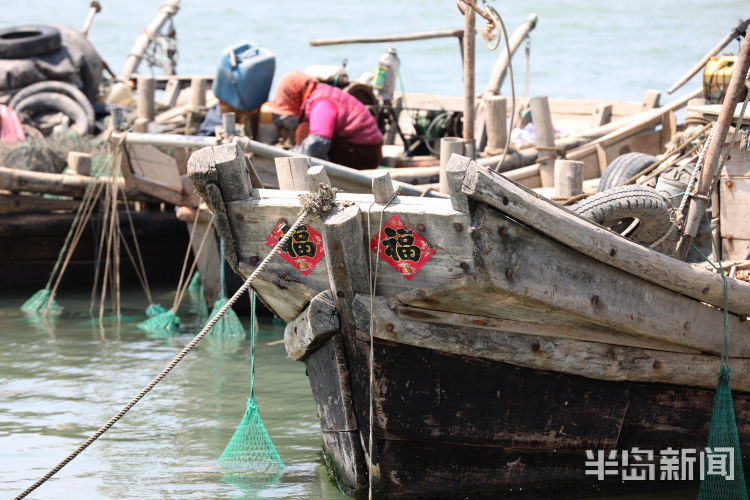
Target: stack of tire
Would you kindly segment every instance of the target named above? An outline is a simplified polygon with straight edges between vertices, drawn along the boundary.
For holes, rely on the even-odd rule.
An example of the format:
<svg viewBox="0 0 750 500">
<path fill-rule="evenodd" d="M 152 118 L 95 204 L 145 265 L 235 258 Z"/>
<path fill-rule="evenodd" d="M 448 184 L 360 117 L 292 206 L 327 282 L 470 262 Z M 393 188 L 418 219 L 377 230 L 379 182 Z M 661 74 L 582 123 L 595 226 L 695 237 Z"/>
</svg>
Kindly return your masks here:
<svg viewBox="0 0 750 500">
<path fill-rule="evenodd" d="M 74 30 L 63 26 L 32 25 L 0 29 L 0 103 L 4 102 L 18 113 L 27 116 L 33 121 L 35 116 L 53 113 L 60 113 L 69 118 L 72 127 L 81 135 L 94 131 L 95 117 L 93 104 L 101 83 L 103 62 L 87 39 Z"/>
<path fill-rule="evenodd" d="M 671 228 L 669 205 L 663 196 L 651 187 L 643 185 L 622 185 L 627 181 L 636 176 L 656 161 L 656 157 L 638 152 L 631 152 L 618 157 L 607 167 L 599 182 L 597 193 L 571 206 L 573 211 L 586 218 L 611 229 L 639 243 L 650 244 L 656 241 Z"/>
</svg>

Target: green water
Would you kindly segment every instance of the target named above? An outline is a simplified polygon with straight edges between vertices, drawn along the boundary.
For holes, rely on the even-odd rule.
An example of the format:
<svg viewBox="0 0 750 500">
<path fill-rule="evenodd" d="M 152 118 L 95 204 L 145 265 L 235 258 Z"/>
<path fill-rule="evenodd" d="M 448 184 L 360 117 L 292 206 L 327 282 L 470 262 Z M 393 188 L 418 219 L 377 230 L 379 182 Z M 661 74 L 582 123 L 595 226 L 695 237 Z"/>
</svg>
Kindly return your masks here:
<svg viewBox="0 0 750 500">
<path fill-rule="evenodd" d="M 155 388 L 103 436 L 29 497 L 51 499 L 92 498 L 344 498 L 329 480 L 321 458 L 322 439 L 304 366 L 285 357 L 282 324 L 261 319 L 256 358 L 256 395 L 261 407 L 261 416 L 287 467 L 278 482 L 265 484 L 239 478 L 224 477 L 216 461 L 241 420 L 249 389 L 249 342 L 242 342 L 226 352 L 206 338 Z M 0 297 L 0 498 L 14 497 L 48 471 L 103 424 L 153 378 L 192 337 L 197 328 L 188 328 L 184 334 L 167 339 L 149 338 L 135 326 L 145 318 L 146 303 L 141 292 L 125 292 L 122 322 L 106 319 L 101 326 L 88 315 L 88 293 L 66 292 L 59 297 L 66 313 L 50 323 L 29 320 L 18 308 L 26 297 Z M 161 303 L 170 304 L 172 299 L 165 294 Z M 189 315 L 181 314 L 187 323 L 194 320 Z"/>
</svg>

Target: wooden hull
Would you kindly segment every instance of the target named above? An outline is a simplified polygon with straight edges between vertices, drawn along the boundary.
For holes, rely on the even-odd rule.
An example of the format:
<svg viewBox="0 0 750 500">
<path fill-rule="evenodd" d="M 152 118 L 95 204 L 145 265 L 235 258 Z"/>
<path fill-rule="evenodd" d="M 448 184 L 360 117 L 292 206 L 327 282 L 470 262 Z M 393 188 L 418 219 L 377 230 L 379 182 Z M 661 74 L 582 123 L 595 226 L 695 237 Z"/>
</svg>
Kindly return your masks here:
<svg viewBox="0 0 750 500">
<path fill-rule="evenodd" d="M 3 278 L 0 287 L 10 290 L 20 289 L 29 290 L 42 288 L 46 283 L 57 259 L 73 220 L 74 213 L 29 213 L 21 214 L 3 215 L 0 224 L 0 274 Z M 177 219 L 172 212 L 134 212 L 132 215 L 148 278 L 154 282 L 176 282 L 188 242 L 188 233 L 185 229 L 185 224 Z M 83 234 L 62 281 L 62 286 L 92 286 L 96 257 L 96 247 L 98 243 L 91 228 L 101 223 L 95 214 L 87 229 Z M 121 277 L 123 283 L 138 286 L 138 279 L 123 249 Z M 127 216 L 122 212 L 120 221 L 125 237 L 132 247 L 132 243 Z"/>
<path fill-rule="evenodd" d="M 525 491 L 594 491 L 609 486 L 585 475 L 586 450 L 629 450 L 635 447 L 649 450 L 705 448 L 714 392 L 668 385 L 601 381 L 565 374 L 531 369 L 390 342 L 375 341 L 375 396 L 373 459 L 377 472 L 375 488 L 392 496 L 437 496 L 458 498 L 476 491 L 484 494 L 521 488 Z M 362 341 L 354 346 L 349 364 L 352 401 L 357 423 L 366 444 L 369 430 L 368 403 L 369 387 L 367 363 L 351 362 L 351 357 L 366 362 L 369 347 Z M 319 414 L 324 416 L 330 403 L 328 396 L 342 381 L 323 372 L 336 370 L 329 356 L 327 365 L 322 365 L 319 356 L 311 356 L 306 363 Z M 359 440 L 340 439 L 347 429 L 334 427 L 335 419 L 321 423 L 326 445 L 339 467 L 362 454 Z M 747 394 L 734 393 L 734 403 L 746 466 L 750 447 L 746 446 L 750 437 L 750 399 Z M 358 465 L 360 486 L 366 481 L 364 460 Z M 665 485 L 643 482 L 639 486 L 646 489 Z M 334 386 L 321 386 L 321 380 L 329 380 Z M 695 486 L 684 482 L 677 487 Z M 317 352 L 328 353 L 327 346 Z"/>
<path fill-rule="evenodd" d="M 364 195 L 337 195 L 340 205 L 325 217 L 308 219 L 309 229 L 319 232 L 325 256 L 305 275 L 278 256 L 271 260 L 253 284 L 262 301 L 288 323 L 284 339 L 289 356 L 306 364 L 325 443 L 343 483 L 356 490 L 368 485 L 368 463 L 372 463 L 374 487 L 388 496 L 455 496 L 533 488 L 595 491 L 606 484 L 586 474 L 586 451 L 644 450 L 702 450 L 706 447 L 723 337 L 723 290 L 721 277 L 629 241 L 568 211 L 471 161 L 454 155 L 446 171 L 451 200 L 400 197 L 387 204 Z M 245 179 L 244 156 L 229 145 L 191 157 L 190 176 L 216 215 L 228 262 L 241 274 L 248 277 L 267 252 L 266 237 L 282 221 L 293 222 L 300 207 L 296 193 L 256 190 Z M 750 283 L 728 279 L 727 326 L 735 408 L 744 461 L 750 454 L 750 325 Z M 369 244 L 384 222 L 394 215 L 437 251 L 410 280 L 383 261 L 375 268 Z M 647 480 L 636 485 L 646 489 L 660 485 Z M 370 343 L 373 347 L 373 379 L 370 375 Z M 373 445 L 368 443 L 372 421 Z"/>
</svg>

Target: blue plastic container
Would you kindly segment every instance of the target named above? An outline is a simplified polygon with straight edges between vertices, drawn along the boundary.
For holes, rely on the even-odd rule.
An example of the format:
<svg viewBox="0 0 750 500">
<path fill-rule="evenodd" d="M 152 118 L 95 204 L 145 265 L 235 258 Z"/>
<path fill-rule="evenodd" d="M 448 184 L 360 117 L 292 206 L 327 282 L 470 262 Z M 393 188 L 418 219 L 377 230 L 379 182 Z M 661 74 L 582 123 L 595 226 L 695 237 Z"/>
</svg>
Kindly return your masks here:
<svg viewBox="0 0 750 500">
<path fill-rule="evenodd" d="M 267 101 L 275 69 L 275 56 L 270 50 L 250 42 L 245 41 L 229 46 L 222 51 L 220 62 L 212 88 L 214 95 L 234 108 L 245 111 L 250 111 L 258 108 Z"/>
</svg>

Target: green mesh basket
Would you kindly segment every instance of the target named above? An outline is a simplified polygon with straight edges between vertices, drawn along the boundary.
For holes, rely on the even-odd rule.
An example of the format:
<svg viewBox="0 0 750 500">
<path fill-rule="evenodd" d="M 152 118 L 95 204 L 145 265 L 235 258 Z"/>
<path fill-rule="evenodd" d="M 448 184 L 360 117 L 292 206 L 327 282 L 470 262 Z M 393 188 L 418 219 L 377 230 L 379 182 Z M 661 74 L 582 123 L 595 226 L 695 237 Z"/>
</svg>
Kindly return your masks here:
<svg viewBox="0 0 750 500">
<path fill-rule="evenodd" d="M 171 336 L 180 332 L 180 319 L 171 309 L 155 315 L 145 320 L 137 325 L 138 328 L 157 338 Z"/>
<path fill-rule="evenodd" d="M 33 314 L 43 314 L 45 309 L 49 301 L 51 292 L 49 289 L 45 288 L 38 291 L 34 294 L 21 306 L 21 310 L 26 313 Z M 56 315 L 62 313 L 62 308 L 53 297 L 46 314 L 51 314 Z"/>
<path fill-rule="evenodd" d="M 167 311 L 164 307 L 157 303 L 154 303 L 149 305 L 145 312 L 148 317 L 153 317 L 164 313 Z"/>
<path fill-rule="evenodd" d="M 707 448 L 716 454 L 716 448 L 728 448 L 734 450 L 733 461 L 733 470 L 728 472 L 727 476 L 716 474 L 708 474 L 708 458 L 704 462 L 704 477 L 701 481 L 698 496 L 698 500 L 730 499 L 747 500 L 748 496 L 742 465 L 742 460 L 729 380 L 730 380 L 730 369 L 722 367 L 718 374 L 718 384 L 713 404 Z M 726 478 L 733 477 L 732 481 Z M 726 459 L 726 464 L 730 461 Z"/>
<path fill-rule="evenodd" d="M 251 358 L 250 396 L 247 401 L 244 417 L 218 460 L 218 462 L 227 474 L 243 474 L 266 480 L 274 480 L 280 477 L 284 464 L 273 443 L 261 419 L 257 402 L 254 395 L 255 368 L 254 364 L 255 352 L 255 292 L 251 291 L 251 326 L 250 330 Z"/>
<path fill-rule="evenodd" d="M 280 474 L 284 466 L 283 462 L 265 428 L 259 414 L 259 409 L 255 397 L 250 397 L 247 401 L 246 411 L 242 420 L 218 461 L 225 472 L 232 474 L 240 474 L 244 473 L 263 476 L 276 476 Z"/>
<path fill-rule="evenodd" d="M 245 330 L 239 318 L 232 308 L 230 307 L 220 319 L 216 323 L 208 335 L 210 337 L 226 337 L 245 338 Z M 228 298 L 221 298 L 215 302 L 209 317 L 213 318 L 228 301 Z"/>
</svg>

